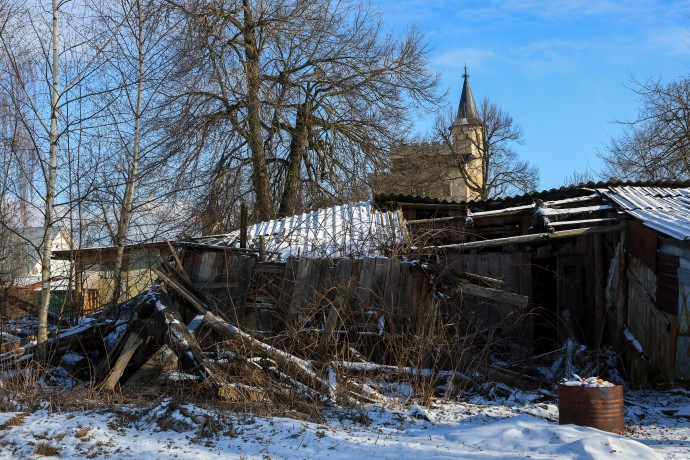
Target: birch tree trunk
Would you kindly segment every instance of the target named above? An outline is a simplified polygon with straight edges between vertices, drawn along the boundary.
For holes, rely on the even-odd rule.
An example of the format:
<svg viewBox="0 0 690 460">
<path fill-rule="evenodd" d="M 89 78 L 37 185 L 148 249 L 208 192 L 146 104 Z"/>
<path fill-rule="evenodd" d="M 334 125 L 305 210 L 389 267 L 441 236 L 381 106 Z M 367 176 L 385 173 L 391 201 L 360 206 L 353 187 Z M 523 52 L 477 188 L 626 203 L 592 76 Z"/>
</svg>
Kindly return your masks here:
<svg viewBox="0 0 690 460">
<path fill-rule="evenodd" d="M 49 139 L 49 157 L 48 172 L 46 184 L 46 191 L 44 232 L 42 254 L 42 283 L 41 300 L 38 312 L 38 329 L 37 333 L 38 355 L 39 360 L 43 361 L 47 359 L 48 318 L 51 294 L 50 289 L 51 284 L 50 279 L 52 248 L 53 220 L 57 170 L 58 150 L 59 80 L 59 5 L 58 0 L 52 0 L 52 76 L 51 109 Z"/>
<path fill-rule="evenodd" d="M 140 150 L 141 136 L 142 103 L 145 77 L 144 55 L 144 30 L 142 8 L 140 0 L 135 1 L 137 24 L 137 56 L 138 60 L 136 106 L 134 116 L 135 123 L 131 162 L 127 177 L 124 200 L 119 219 L 116 240 L 117 251 L 114 266 L 114 286 L 112 304 L 118 304 L 122 289 L 122 270 L 126 237 L 130 225 L 133 208 L 134 195 L 137 181 Z"/>
</svg>

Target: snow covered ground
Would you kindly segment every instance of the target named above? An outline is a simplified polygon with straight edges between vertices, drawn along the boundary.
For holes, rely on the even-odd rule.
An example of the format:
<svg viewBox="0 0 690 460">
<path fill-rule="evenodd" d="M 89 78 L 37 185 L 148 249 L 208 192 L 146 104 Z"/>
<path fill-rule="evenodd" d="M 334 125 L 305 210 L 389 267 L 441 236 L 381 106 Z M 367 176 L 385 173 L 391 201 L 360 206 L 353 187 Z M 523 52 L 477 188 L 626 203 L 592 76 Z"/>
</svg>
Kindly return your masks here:
<svg viewBox="0 0 690 460">
<path fill-rule="evenodd" d="M 571 459 L 690 459 L 690 419 L 676 414 L 690 414 L 690 391 L 675 390 L 670 392 L 625 392 L 626 434 L 616 435 L 589 428 L 558 424 L 558 409 L 553 399 L 536 394 L 513 391 L 507 399 L 491 401 L 477 397 L 461 402 L 436 402 L 430 407 L 347 409 L 330 409 L 319 423 L 283 417 L 261 417 L 179 403 L 170 398 L 152 404 L 148 407 L 123 407 L 81 412 L 42 409 L 32 413 L 12 412 L 0 413 L 0 459 L 35 458 L 52 455 L 61 458 L 158 459 L 255 458 L 259 459 L 372 458 L 419 459 L 423 458 L 470 459 L 498 458 Z"/>
</svg>

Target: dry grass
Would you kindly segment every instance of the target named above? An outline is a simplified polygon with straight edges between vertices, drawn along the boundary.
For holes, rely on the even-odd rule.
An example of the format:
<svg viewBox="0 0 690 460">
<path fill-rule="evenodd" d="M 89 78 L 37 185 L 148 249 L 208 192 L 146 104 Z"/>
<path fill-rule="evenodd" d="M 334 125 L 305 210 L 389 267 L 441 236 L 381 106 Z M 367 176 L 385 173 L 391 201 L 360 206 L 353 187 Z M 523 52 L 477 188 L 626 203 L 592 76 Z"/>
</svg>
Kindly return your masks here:
<svg viewBox="0 0 690 460">
<path fill-rule="evenodd" d="M 83 439 L 87 436 L 91 429 L 90 427 L 81 427 L 74 433 L 75 438 L 79 439 Z"/>
<path fill-rule="evenodd" d="M 47 457 L 58 456 L 61 451 L 61 449 L 57 447 L 53 446 L 48 443 L 41 443 L 36 446 L 36 448 L 33 453 L 33 454 L 37 456 L 43 456 Z"/>
<path fill-rule="evenodd" d="M 0 430 L 5 430 L 14 427 L 22 425 L 28 415 L 27 413 L 20 413 L 9 419 L 0 425 Z"/>
</svg>

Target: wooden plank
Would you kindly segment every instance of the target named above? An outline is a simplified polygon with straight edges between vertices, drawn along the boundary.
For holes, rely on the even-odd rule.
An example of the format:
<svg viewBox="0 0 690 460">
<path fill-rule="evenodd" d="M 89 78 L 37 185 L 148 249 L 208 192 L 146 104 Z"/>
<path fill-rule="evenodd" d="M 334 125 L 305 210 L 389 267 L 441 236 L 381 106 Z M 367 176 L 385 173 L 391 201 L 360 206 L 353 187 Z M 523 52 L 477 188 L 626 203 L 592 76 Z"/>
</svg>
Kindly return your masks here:
<svg viewBox="0 0 690 460">
<path fill-rule="evenodd" d="M 408 314 L 407 313 L 409 303 L 407 301 L 405 291 L 407 287 L 409 276 L 409 263 L 405 262 L 400 262 L 398 281 L 398 290 L 393 307 L 397 314 L 403 317 Z"/>
<path fill-rule="evenodd" d="M 521 307 L 525 307 L 529 302 L 529 297 L 482 286 L 479 286 L 467 283 L 461 283 L 459 287 L 463 294 L 484 298 Z"/>
<path fill-rule="evenodd" d="M 234 297 L 236 300 L 236 308 L 245 306 L 247 302 L 248 291 L 254 265 L 257 260 L 253 257 L 245 256 L 239 258 L 236 272 L 237 272 L 236 280 L 237 288 Z"/>
<path fill-rule="evenodd" d="M 619 225 L 595 227 L 559 231 L 552 233 L 543 233 L 502 238 L 455 244 L 431 246 L 426 246 L 420 249 L 427 250 L 457 250 L 461 251 L 468 250 L 476 250 L 513 244 L 526 244 L 563 238 L 571 238 L 594 234 L 621 231 L 625 226 L 621 224 Z"/>
<path fill-rule="evenodd" d="M 296 276 L 287 318 L 289 322 L 292 326 L 296 326 L 300 324 L 301 316 L 301 312 L 306 301 L 306 297 L 308 294 L 308 286 L 310 281 L 310 277 L 312 273 L 312 260 L 303 256 L 298 262 Z"/>
<path fill-rule="evenodd" d="M 205 312 L 208 306 L 200 302 L 198 296 L 193 293 L 187 289 L 180 283 L 175 280 L 170 276 L 164 273 L 160 269 L 152 268 L 153 272 L 157 274 L 165 283 L 176 289 L 177 292 L 179 293 L 192 304 L 199 313 Z"/>
<path fill-rule="evenodd" d="M 375 301 L 373 305 L 375 309 L 380 310 L 384 305 L 384 299 L 387 276 L 387 273 L 391 259 L 381 258 L 374 258 L 375 266 L 374 270 L 373 291 L 372 293 L 374 297 Z"/>
<path fill-rule="evenodd" d="M 215 272 L 214 267 L 216 259 L 216 252 L 203 252 L 201 255 L 201 259 L 198 273 L 196 278 L 198 282 L 210 282 L 213 277 Z"/>
<path fill-rule="evenodd" d="M 330 344 L 336 336 L 334 332 L 337 326 L 339 317 L 339 312 L 342 308 L 343 304 L 343 298 L 339 296 L 330 308 L 319 340 L 317 353 L 323 363 L 325 362 L 327 357 Z"/>
<path fill-rule="evenodd" d="M 592 255 L 594 262 L 593 272 L 594 282 L 594 309 L 595 325 L 594 329 L 596 350 L 600 348 L 603 338 L 606 319 L 605 302 L 604 296 L 606 280 L 606 272 L 604 266 L 603 253 L 601 235 L 593 235 L 592 238 L 593 251 Z"/>
<path fill-rule="evenodd" d="M 396 259 L 388 259 L 386 274 L 384 283 L 384 309 L 394 315 L 398 315 L 400 313 L 397 309 L 397 299 L 399 295 L 400 288 L 401 268 L 402 263 Z"/>
<path fill-rule="evenodd" d="M 289 316 L 289 311 L 292 300 L 298 266 L 298 260 L 294 258 L 289 258 L 286 262 L 284 269 L 284 272 L 278 296 L 278 309 L 280 313 L 280 317 L 283 321 L 283 323 L 287 323 Z M 285 325 L 282 323 L 281 327 Z"/>
<path fill-rule="evenodd" d="M 131 359 L 142 344 L 143 344 L 144 338 L 140 331 L 144 328 L 134 331 L 128 332 L 124 340 L 124 344 L 121 351 L 113 364 L 109 373 L 106 379 L 100 387 L 102 391 L 112 391 L 118 383 Z"/>
<path fill-rule="evenodd" d="M 228 281 L 212 282 L 200 282 L 192 283 L 193 286 L 199 289 L 207 289 L 205 290 L 214 289 L 235 289 L 239 287 L 237 281 L 233 281 L 227 280 Z"/>
<path fill-rule="evenodd" d="M 169 346 L 163 345 L 138 369 L 126 381 L 123 386 L 134 386 L 142 382 L 153 380 L 164 370 L 171 370 L 175 368 L 177 364 L 177 357 Z"/>
<path fill-rule="evenodd" d="M 357 304 L 356 309 L 360 311 L 364 311 L 370 308 L 372 300 L 372 293 L 374 281 L 374 277 L 376 266 L 376 258 L 364 258 L 361 263 L 362 263 L 359 275 L 359 280 L 356 291 Z"/>
<path fill-rule="evenodd" d="M 167 244 L 171 254 L 175 261 L 178 271 L 183 278 L 189 283 L 191 283 L 191 280 L 185 270 L 182 262 L 178 255 L 176 250 L 171 242 L 168 239 Z"/>
</svg>

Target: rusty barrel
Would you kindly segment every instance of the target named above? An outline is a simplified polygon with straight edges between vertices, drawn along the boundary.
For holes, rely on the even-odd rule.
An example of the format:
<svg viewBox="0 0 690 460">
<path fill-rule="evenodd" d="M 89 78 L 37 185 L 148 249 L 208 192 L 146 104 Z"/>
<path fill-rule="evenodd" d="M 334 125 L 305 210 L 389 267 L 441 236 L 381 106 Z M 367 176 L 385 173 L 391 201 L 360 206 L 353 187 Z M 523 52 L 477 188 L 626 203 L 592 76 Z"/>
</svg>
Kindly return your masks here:
<svg viewBox="0 0 690 460">
<path fill-rule="evenodd" d="M 559 424 L 573 424 L 591 427 L 610 432 L 623 433 L 624 429 L 624 402 L 622 385 L 616 385 L 612 387 L 603 387 L 595 388 L 575 386 L 570 386 L 558 384 L 558 393 Z"/>
</svg>

